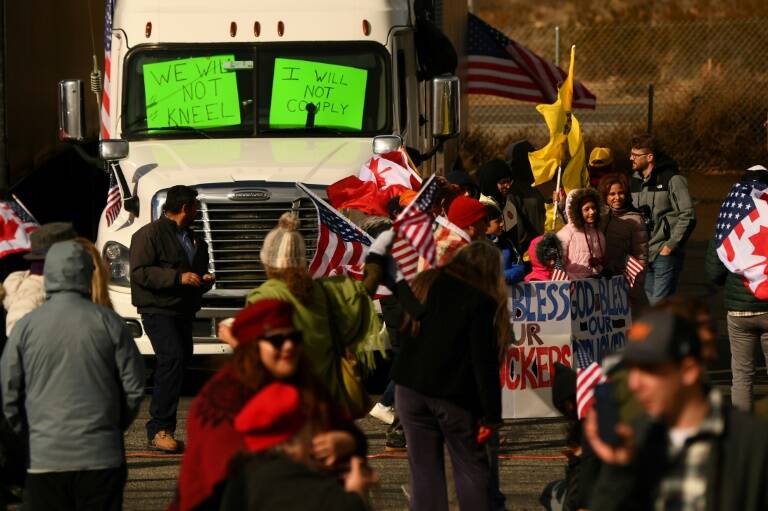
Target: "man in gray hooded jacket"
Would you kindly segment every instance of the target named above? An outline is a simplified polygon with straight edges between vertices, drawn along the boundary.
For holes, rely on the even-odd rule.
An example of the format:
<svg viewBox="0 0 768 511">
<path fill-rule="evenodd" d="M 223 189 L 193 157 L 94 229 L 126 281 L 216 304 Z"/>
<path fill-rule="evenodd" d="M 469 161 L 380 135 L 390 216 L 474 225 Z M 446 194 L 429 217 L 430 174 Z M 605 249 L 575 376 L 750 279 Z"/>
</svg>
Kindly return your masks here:
<svg viewBox="0 0 768 511">
<path fill-rule="evenodd" d="M 24 498 L 24 510 L 63 509 L 121 510 L 123 488 L 126 479 L 123 434 L 136 416 L 143 395 L 144 379 L 143 361 L 131 337 L 118 315 L 106 307 L 92 303 L 89 298 L 91 279 L 94 270 L 90 254 L 75 240 L 53 244 L 46 257 L 43 282 L 49 300 L 17 322 L 0 360 L 0 374 L 3 397 L 3 412 L 13 428 L 20 433 L 26 428 L 29 434 L 30 460 Z"/>
</svg>

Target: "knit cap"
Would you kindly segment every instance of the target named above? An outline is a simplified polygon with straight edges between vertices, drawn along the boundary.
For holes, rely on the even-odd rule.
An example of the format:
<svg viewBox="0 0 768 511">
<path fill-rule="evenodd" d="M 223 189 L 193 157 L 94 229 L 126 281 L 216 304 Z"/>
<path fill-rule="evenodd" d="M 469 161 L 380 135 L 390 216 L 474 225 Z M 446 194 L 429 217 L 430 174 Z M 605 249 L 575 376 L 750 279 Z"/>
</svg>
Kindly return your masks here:
<svg viewBox="0 0 768 511">
<path fill-rule="evenodd" d="M 277 227 L 271 230 L 265 238 L 260 254 L 260 260 L 267 267 L 278 269 L 295 268 L 306 268 L 306 247 L 302 236 L 298 231 L 300 222 L 297 216 L 289 211 L 280 216 Z"/>
<path fill-rule="evenodd" d="M 447 216 L 449 220 L 460 228 L 465 229 L 475 223 L 486 218 L 486 212 L 485 208 L 478 200 L 464 196 L 459 196 L 452 201 L 447 212 Z"/>
</svg>

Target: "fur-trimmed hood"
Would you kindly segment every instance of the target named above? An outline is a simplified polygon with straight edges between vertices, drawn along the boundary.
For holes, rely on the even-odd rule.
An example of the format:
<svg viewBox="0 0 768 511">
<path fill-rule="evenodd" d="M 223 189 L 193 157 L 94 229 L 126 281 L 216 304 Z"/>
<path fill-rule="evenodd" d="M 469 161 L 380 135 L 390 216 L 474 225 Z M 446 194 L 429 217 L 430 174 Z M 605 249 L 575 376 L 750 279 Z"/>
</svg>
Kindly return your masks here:
<svg viewBox="0 0 768 511">
<path fill-rule="evenodd" d="M 594 201 L 596 208 L 596 216 L 594 225 L 597 226 L 600 224 L 600 219 L 602 207 L 602 201 L 600 195 L 596 190 L 589 188 L 582 188 L 573 191 L 570 203 L 568 206 L 568 213 L 569 221 L 573 223 L 576 228 L 580 229 L 584 229 L 584 222 L 581 213 L 581 207 L 587 198 L 588 199 Z"/>
</svg>

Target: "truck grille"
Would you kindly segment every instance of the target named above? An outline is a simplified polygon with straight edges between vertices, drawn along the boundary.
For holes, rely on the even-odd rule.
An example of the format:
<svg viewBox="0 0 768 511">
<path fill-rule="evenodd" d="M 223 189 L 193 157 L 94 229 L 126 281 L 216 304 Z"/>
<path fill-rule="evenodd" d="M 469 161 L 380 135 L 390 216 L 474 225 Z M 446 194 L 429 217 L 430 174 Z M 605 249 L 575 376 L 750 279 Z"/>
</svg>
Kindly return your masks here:
<svg viewBox="0 0 768 511">
<path fill-rule="evenodd" d="M 280 217 L 284 212 L 292 210 L 298 214 L 300 221 L 300 231 L 304 238 L 307 252 L 307 260 L 310 261 L 316 250 L 318 233 L 316 209 L 308 199 L 304 198 L 289 202 L 251 202 L 208 199 L 203 198 L 201 202 L 200 215 L 196 222 L 195 229 L 202 233 L 209 245 L 210 265 L 209 269 L 216 277 L 215 289 L 227 290 L 244 289 L 252 289 L 266 280 L 266 275 L 259 258 L 261 247 L 268 232 L 276 226 Z"/>
</svg>

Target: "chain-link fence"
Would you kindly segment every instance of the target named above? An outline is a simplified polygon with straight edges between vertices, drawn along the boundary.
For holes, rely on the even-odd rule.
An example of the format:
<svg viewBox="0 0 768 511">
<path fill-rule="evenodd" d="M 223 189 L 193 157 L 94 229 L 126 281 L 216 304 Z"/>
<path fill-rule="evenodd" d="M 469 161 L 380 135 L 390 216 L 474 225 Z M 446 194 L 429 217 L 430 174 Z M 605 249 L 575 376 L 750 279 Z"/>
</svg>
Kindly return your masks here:
<svg viewBox="0 0 768 511">
<path fill-rule="evenodd" d="M 763 126 L 768 110 L 768 18 L 674 23 L 606 25 L 560 30 L 560 62 L 566 69 L 570 44 L 576 44 L 576 77 L 598 97 L 596 110 L 575 110 L 584 132 L 588 151 L 595 145 L 612 147 L 617 156 L 616 160 L 627 167 L 628 142 L 632 133 L 646 131 L 649 117 L 649 84 L 653 87 L 652 130 L 669 153 L 678 160 L 683 172 L 740 169 L 766 160 L 766 131 Z M 483 95 L 471 95 L 469 99 L 470 130 L 465 140 L 465 154 L 474 165 L 498 155 L 510 141 L 526 137 L 538 147 L 547 141 L 546 127 L 534 104 Z M 555 27 L 497 27 L 513 39 L 543 57 L 555 60 Z"/>
</svg>

